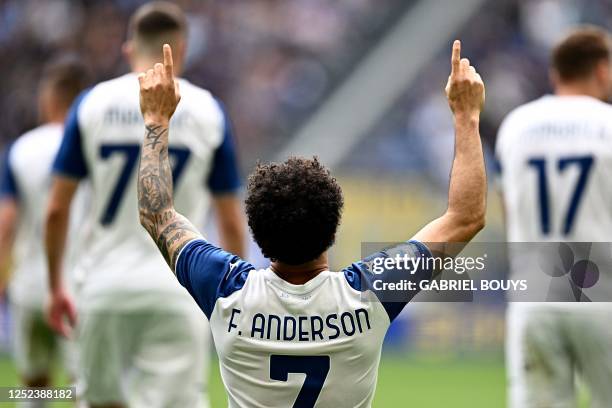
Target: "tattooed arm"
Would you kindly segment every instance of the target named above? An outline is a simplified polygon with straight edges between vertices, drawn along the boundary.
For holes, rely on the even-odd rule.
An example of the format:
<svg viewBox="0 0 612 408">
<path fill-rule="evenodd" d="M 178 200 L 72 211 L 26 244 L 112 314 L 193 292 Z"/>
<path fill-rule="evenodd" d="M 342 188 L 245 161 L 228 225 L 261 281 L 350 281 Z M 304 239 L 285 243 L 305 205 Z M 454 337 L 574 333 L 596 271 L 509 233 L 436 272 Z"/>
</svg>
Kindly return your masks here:
<svg viewBox="0 0 612 408">
<path fill-rule="evenodd" d="M 180 100 L 178 84 L 174 79 L 171 48 L 164 44 L 164 64 L 155 64 L 154 68 L 139 76 L 140 88 L 140 104 L 145 123 L 145 137 L 141 154 L 138 176 L 138 199 L 140 222 L 155 242 L 170 267 L 174 272 L 177 257 L 183 247 L 191 240 L 202 236 L 189 221 L 174 209 L 172 174 L 168 156 L 169 121 Z"/>
</svg>

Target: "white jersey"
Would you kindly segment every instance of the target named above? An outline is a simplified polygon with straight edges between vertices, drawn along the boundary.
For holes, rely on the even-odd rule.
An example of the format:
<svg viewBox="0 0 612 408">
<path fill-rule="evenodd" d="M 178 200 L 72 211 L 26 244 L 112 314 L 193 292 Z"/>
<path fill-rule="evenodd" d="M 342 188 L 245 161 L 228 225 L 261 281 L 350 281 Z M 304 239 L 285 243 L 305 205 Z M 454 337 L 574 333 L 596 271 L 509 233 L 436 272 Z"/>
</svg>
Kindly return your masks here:
<svg viewBox="0 0 612 408">
<path fill-rule="evenodd" d="M 81 296 L 90 308 L 119 309 L 137 308 L 153 304 L 163 308 L 188 306 L 191 301 L 174 279 L 158 249 L 139 222 L 137 199 L 137 171 L 141 144 L 144 137 L 144 125 L 139 106 L 139 85 L 136 74 L 131 73 L 97 85 L 79 97 L 72 109 L 67 121 L 63 143 L 54 165 L 55 172 L 64 176 L 90 179 L 92 190 L 91 233 L 84 240 L 80 265 L 86 274 Z M 201 219 L 208 208 L 209 192 L 218 193 L 234 192 L 240 186 L 228 123 L 219 104 L 209 92 L 181 79 L 180 83 L 182 99 L 171 121 L 169 154 L 173 172 L 176 209 L 188 217 L 197 220 Z"/>
<path fill-rule="evenodd" d="M 194 298 L 209 319 L 220 363 L 222 378 L 228 393 L 230 407 L 268 408 L 273 407 L 313 407 L 360 408 L 372 406 L 383 339 L 390 324 L 416 292 L 388 293 L 377 290 L 381 282 L 401 282 L 405 279 L 415 281 L 431 279 L 431 272 L 424 270 L 413 271 L 389 270 L 377 275 L 369 271 L 373 259 L 391 257 L 391 251 L 380 252 L 339 272 L 324 271 L 303 285 L 291 284 L 280 278 L 270 269 L 257 270 L 249 264 L 201 239 L 191 241 L 182 250 L 177 259 L 176 271 L 178 279 Z M 431 257 L 428 249 L 419 242 L 411 241 L 393 249 L 393 253 L 403 253 L 410 257 Z"/>
<path fill-rule="evenodd" d="M 580 375 L 589 389 L 593 406 L 607 406 L 610 400 L 610 378 L 600 373 L 610 373 L 609 351 L 612 338 L 608 329 L 609 302 L 612 298 L 611 254 L 612 230 L 612 186 L 612 107 L 591 97 L 583 96 L 545 96 L 514 110 L 501 125 L 495 152 L 501 168 L 501 183 L 504 199 L 512 278 L 525 278 L 531 288 L 535 286 L 543 296 L 536 302 L 517 302 L 509 304 L 507 317 L 506 364 L 508 372 L 508 407 L 547 406 L 575 406 L 575 368 L 580 366 Z M 597 264 L 599 272 L 593 286 L 573 273 L 578 264 L 586 259 Z M 521 300 L 516 292 L 510 295 L 510 300 Z"/>
<path fill-rule="evenodd" d="M 507 117 L 500 128 L 496 149 L 496 155 L 501 167 L 501 178 L 507 221 L 508 241 L 515 242 L 546 241 L 559 241 L 612 242 L 612 183 L 612 106 L 587 96 L 545 96 L 537 100 L 519 107 Z"/>
<path fill-rule="evenodd" d="M 508 242 L 538 242 L 532 245 L 511 244 L 509 250 L 512 279 L 528 279 L 530 288 L 542 294 L 542 300 L 566 302 L 585 301 L 606 302 L 612 300 L 612 258 L 609 244 L 612 240 L 612 186 L 612 106 L 587 96 L 546 96 L 520 107 L 508 116 L 500 128 L 496 150 L 501 172 L 501 183 L 505 207 Z M 573 270 L 584 259 L 594 263 L 598 269 L 597 275 L 583 281 L 578 270 Z"/>
<path fill-rule="evenodd" d="M 48 279 L 46 258 L 44 248 L 44 220 L 51 181 L 51 166 L 62 139 L 63 126 L 59 124 L 46 124 L 27 132 L 15 141 L 7 151 L 2 180 L 2 195 L 14 198 L 17 202 L 19 208 L 17 233 L 13 251 L 14 263 L 9 289 L 12 302 L 39 309 L 44 305 L 48 290 Z M 81 187 L 76 194 L 69 236 L 78 238 L 79 234 L 85 227 L 82 223 L 87 198 L 85 190 Z M 73 275 L 72 267 L 78 240 L 69 240 L 65 265 L 69 278 Z M 71 287 L 74 279 L 68 279 L 68 283 Z"/>
</svg>

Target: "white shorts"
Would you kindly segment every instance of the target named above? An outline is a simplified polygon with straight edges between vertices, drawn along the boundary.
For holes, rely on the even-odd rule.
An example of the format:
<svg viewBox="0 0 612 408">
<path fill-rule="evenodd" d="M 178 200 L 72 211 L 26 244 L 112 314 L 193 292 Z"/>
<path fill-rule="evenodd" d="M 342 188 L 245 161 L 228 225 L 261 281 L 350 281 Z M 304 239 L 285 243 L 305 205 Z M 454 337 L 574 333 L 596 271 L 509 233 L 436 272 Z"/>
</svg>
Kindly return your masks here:
<svg viewBox="0 0 612 408">
<path fill-rule="evenodd" d="M 61 358 L 67 373 L 71 378 L 75 378 L 77 362 L 77 351 L 75 342 L 56 335 L 46 323 L 43 309 L 12 302 L 11 309 L 13 340 L 13 350 L 15 362 L 19 375 L 25 380 L 36 380 L 50 375 L 51 365 L 56 358 Z"/>
<path fill-rule="evenodd" d="M 193 311 L 162 310 L 140 311 L 82 311 L 79 322 L 78 335 L 81 354 L 78 391 L 84 400 L 92 404 L 123 403 L 131 408 L 182 407 L 187 408 L 208 406 L 204 397 L 205 383 L 205 367 L 208 363 L 210 334 L 206 317 L 194 306 Z"/>
<path fill-rule="evenodd" d="M 509 387 L 509 407 L 514 408 L 566 408 L 574 408 L 577 404 L 576 377 L 580 378 L 590 393 L 592 408 L 609 407 L 612 400 L 612 326 L 610 322 L 612 307 L 601 305 L 568 304 L 557 306 L 546 304 L 522 304 L 516 303 L 510 305 L 507 313 L 506 356 Z"/>
</svg>

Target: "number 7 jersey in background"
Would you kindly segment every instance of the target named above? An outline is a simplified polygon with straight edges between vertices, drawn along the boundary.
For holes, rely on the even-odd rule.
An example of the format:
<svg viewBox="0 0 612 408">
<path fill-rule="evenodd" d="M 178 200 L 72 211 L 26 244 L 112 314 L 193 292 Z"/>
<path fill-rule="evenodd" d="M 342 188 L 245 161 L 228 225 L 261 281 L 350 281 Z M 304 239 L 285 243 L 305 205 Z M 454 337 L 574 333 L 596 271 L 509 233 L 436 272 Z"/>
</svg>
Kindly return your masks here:
<svg viewBox="0 0 612 408">
<path fill-rule="evenodd" d="M 190 301 L 176 282 L 155 245 L 139 223 L 137 200 L 137 172 L 141 145 L 144 135 L 144 126 L 139 106 L 139 86 L 136 74 L 132 73 L 97 85 L 80 96 L 73 106 L 67 120 L 63 141 L 54 165 L 55 174 L 79 179 L 90 178 L 92 190 L 92 207 L 89 217 L 94 227 L 84 243 L 79 262 L 87 275 L 82 290 L 83 296 L 91 307 L 118 308 L 130 308 L 130 301 L 138 308 L 138 297 L 118 296 L 115 303 L 112 296 L 133 292 L 145 296 L 169 292 L 176 294 L 179 302 Z M 235 192 L 240 186 L 230 127 L 222 108 L 209 92 L 181 79 L 180 84 L 182 99 L 171 121 L 169 156 L 173 172 L 176 209 L 199 225 L 208 210 L 210 195 Z"/>
</svg>

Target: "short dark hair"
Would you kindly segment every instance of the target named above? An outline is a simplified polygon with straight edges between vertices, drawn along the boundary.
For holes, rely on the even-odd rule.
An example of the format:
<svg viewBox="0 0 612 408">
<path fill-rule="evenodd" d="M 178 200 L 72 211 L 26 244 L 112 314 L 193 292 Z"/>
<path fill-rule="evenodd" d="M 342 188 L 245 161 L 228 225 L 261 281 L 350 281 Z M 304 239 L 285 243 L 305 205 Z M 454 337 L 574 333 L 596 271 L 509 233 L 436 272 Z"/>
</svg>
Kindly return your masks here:
<svg viewBox="0 0 612 408">
<path fill-rule="evenodd" d="M 605 60 L 610 60 L 610 38 L 608 32 L 603 29 L 592 26 L 587 26 L 575 30 L 562 40 L 554 49 L 552 55 L 552 66 L 559 76 L 562 81 L 570 81 L 586 78 L 591 75 L 598 64 Z"/>
<path fill-rule="evenodd" d="M 166 38 L 169 34 L 186 34 L 187 24 L 185 15 L 179 6 L 173 3 L 165 1 L 154 1 L 143 5 L 136 10 L 130 19 L 128 27 L 128 38 L 139 42 L 150 43 L 155 46 L 159 45 L 160 52 L 161 52 L 161 42 L 169 42 Z"/>
<path fill-rule="evenodd" d="M 43 69 L 41 77 L 41 86 L 49 88 L 54 94 L 57 101 L 66 109 L 71 105 L 73 100 L 90 84 L 90 76 L 89 71 L 86 65 L 82 63 L 79 57 L 75 55 L 63 55 L 55 58 L 46 64 Z"/>
<path fill-rule="evenodd" d="M 246 210 L 249 226 L 257 243 L 260 247 L 264 256 L 291 265 L 298 265 L 315 259 L 334 244 L 336 232 L 340 221 L 343 204 L 342 191 L 335 178 L 331 176 L 329 169 L 322 165 L 316 157 L 309 159 L 297 157 L 292 157 L 282 163 L 258 164 L 248 180 Z"/>
</svg>

